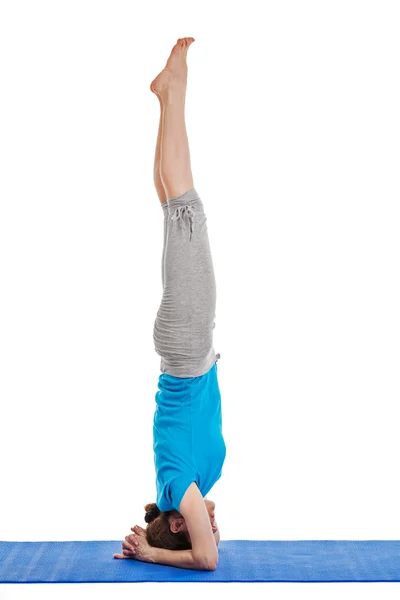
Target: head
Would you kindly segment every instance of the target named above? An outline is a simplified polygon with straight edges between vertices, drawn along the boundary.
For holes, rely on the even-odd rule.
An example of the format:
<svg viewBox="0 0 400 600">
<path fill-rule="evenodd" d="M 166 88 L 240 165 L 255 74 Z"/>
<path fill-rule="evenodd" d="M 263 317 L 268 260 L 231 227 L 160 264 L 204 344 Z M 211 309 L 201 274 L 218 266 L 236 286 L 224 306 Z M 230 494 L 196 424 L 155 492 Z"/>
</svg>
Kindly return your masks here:
<svg viewBox="0 0 400 600">
<path fill-rule="evenodd" d="M 146 529 L 147 539 L 151 546 L 173 550 L 186 550 L 192 548 L 190 537 L 185 520 L 181 514 L 176 510 L 166 511 L 164 512 L 160 511 L 155 503 L 145 504 L 145 520 L 148 524 Z M 214 520 L 214 515 L 215 503 L 205 499 L 205 504 L 210 517 L 210 523 L 213 524 Z"/>
</svg>

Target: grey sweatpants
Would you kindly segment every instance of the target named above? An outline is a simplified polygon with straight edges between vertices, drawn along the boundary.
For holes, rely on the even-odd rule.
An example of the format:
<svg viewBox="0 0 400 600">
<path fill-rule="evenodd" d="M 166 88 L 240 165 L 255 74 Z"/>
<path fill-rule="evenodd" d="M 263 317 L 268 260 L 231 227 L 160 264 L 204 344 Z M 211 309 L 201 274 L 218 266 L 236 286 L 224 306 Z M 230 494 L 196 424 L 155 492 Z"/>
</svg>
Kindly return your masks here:
<svg viewBox="0 0 400 600">
<path fill-rule="evenodd" d="M 207 229 L 207 220 L 202 201 L 194 188 L 183 194 L 169 199 L 160 205 L 164 212 L 164 243 L 162 257 L 162 273 L 163 295 L 154 324 L 153 337 L 156 352 L 161 356 L 160 368 L 162 373 L 182 378 L 199 376 L 205 374 L 221 356 L 214 351 L 213 342 L 213 330 L 215 326 L 216 294 L 216 284 Z"/>
</svg>

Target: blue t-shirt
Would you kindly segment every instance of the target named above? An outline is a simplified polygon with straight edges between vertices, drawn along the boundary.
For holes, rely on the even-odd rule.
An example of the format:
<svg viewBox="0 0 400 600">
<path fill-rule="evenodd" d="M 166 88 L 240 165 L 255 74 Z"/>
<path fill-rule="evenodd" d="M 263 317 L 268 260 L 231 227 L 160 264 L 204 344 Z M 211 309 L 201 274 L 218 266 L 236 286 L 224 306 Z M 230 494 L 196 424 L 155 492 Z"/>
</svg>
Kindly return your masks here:
<svg viewBox="0 0 400 600">
<path fill-rule="evenodd" d="M 198 377 L 180 378 L 164 373 L 159 376 L 158 391 L 155 396 L 156 404 L 153 426 L 153 445 L 157 495 L 156 503 L 161 512 L 175 509 L 179 512 L 180 503 L 189 485 L 195 480 L 204 498 L 221 475 L 226 452 L 222 429 L 221 397 L 217 377 L 217 362 L 215 362 L 208 372 Z"/>
</svg>

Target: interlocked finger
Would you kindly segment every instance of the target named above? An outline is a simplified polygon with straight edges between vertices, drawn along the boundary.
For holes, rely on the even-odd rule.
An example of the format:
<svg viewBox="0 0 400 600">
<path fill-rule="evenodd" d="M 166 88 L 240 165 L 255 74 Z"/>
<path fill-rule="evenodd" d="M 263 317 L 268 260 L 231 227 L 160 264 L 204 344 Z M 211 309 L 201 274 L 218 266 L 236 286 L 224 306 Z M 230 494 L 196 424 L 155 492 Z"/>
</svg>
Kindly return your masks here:
<svg viewBox="0 0 400 600">
<path fill-rule="evenodd" d="M 122 543 L 123 553 L 124 555 L 131 556 L 134 554 L 135 554 L 135 546 L 129 542 L 127 541 L 123 541 Z"/>
<path fill-rule="evenodd" d="M 126 542 L 132 546 L 137 546 L 138 544 L 138 542 L 136 538 L 136 534 L 128 534 L 125 538 Z"/>
</svg>

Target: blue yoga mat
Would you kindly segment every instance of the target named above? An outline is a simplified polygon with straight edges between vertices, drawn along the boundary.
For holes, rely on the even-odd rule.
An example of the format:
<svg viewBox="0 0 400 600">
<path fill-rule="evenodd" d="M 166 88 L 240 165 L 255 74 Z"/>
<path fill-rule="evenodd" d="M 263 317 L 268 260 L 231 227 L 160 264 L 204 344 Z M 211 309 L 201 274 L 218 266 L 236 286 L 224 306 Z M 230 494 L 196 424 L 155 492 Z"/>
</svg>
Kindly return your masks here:
<svg viewBox="0 0 400 600">
<path fill-rule="evenodd" d="M 342 541 L 338 540 L 300 541 L 221 540 L 219 544 L 219 561 L 215 571 L 199 571 L 142 562 L 130 559 L 115 559 L 112 554 L 121 552 L 121 541 L 14 542 L 0 542 L 0 583 L 132 582 L 288 582 L 377 582 L 400 581 L 400 541 Z"/>
</svg>

